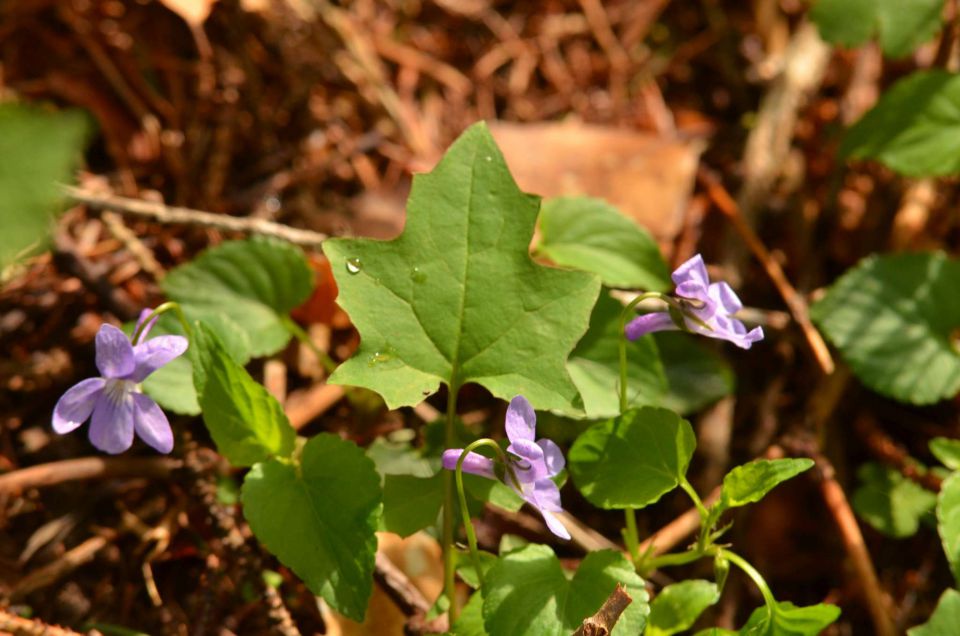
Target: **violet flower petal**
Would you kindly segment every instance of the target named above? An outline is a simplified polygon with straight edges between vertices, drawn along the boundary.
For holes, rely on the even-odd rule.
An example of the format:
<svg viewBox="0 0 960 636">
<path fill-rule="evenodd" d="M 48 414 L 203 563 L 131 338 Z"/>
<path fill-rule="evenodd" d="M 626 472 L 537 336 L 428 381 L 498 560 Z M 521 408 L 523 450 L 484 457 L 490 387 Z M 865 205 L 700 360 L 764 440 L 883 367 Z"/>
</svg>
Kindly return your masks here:
<svg viewBox="0 0 960 636">
<path fill-rule="evenodd" d="M 108 394 L 109 390 L 104 390 L 98 397 L 92 416 L 89 432 L 89 439 L 94 446 L 107 453 L 117 454 L 129 449 L 133 442 L 134 430 L 134 402 L 129 392 L 117 396 Z"/>
<path fill-rule="evenodd" d="M 731 287 L 725 282 L 718 282 L 710 285 L 707 292 L 710 299 L 720 305 L 726 314 L 733 315 L 742 309 L 742 303 Z"/>
<path fill-rule="evenodd" d="M 630 340 L 635 340 L 647 334 L 659 331 L 678 330 L 679 328 L 673 321 L 669 314 L 665 312 L 656 312 L 638 316 L 629 322 L 625 327 L 625 335 Z"/>
<path fill-rule="evenodd" d="M 133 347 L 135 363 L 134 371 L 126 378 L 138 383 L 142 382 L 145 378 L 158 369 L 184 353 L 189 345 L 186 337 L 174 335 L 167 335 L 156 337 Z"/>
<path fill-rule="evenodd" d="M 515 443 L 520 440 L 526 440 L 533 442 L 535 438 L 536 417 L 534 409 L 525 397 L 518 395 L 512 399 L 506 412 L 505 427 L 507 436 L 511 443 Z"/>
<path fill-rule="evenodd" d="M 543 479 L 536 482 L 531 489 L 527 489 L 524 495 L 524 499 L 539 511 L 543 517 L 549 529 L 556 535 L 565 539 L 570 539 L 569 533 L 566 529 L 552 513 L 562 511 L 559 489 L 551 479 Z"/>
<path fill-rule="evenodd" d="M 538 444 L 528 440 L 522 439 L 513 442 L 506 448 L 507 452 L 518 456 L 532 463 L 542 463 L 543 459 L 543 450 Z"/>
<path fill-rule="evenodd" d="M 96 350 L 96 365 L 103 377 L 109 379 L 124 378 L 134 371 L 135 365 L 133 348 L 127 336 L 118 328 L 109 324 L 102 324 L 95 338 Z"/>
<path fill-rule="evenodd" d="M 678 267 L 672 274 L 671 278 L 677 287 L 689 282 L 695 283 L 705 288 L 709 285 L 709 276 L 701 254 L 696 254 Z"/>
<path fill-rule="evenodd" d="M 134 415 L 134 426 L 136 434 L 146 443 L 161 453 L 170 453 L 173 448 L 174 440 L 171 428 L 166 416 L 160 407 L 149 397 L 140 393 L 131 393 L 135 405 Z"/>
<path fill-rule="evenodd" d="M 134 331 L 135 334 L 137 330 L 139 330 L 149 315 L 153 313 L 154 309 L 146 308 L 140 312 Z M 160 316 L 155 316 L 143 329 L 140 335 L 139 342 L 142 343 L 146 340 L 150 331 L 155 325 L 159 317 Z"/>
<path fill-rule="evenodd" d="M 470 452 L 464 460 L 462 467 L 463 472 L 480 476 L 492 479 L 496 479 L 494 471 L 494 463 L 491 459 L 474 452 Z M 443 452 L 442 457 L 442 464 L 445 469 L 451 470 L 455 470 L 463 449 L 448 449 Z"/>
<path fill-rule="evenodd" d="M 560 473 L 565 468 L 565 459 L 558 445 L 551 440 L 546 438 L 536 441 L 543 451 L 543 458 L 547 473 L 547 476 L 552 477 Z"/>
<path fill-rule="evenodd" d="M 53 428 L 56 433 L 63 434 L 73 431 L 89 418 L 104 387 L 105 379 L 97 377 L 84 380 L 74 385 L 63 394 L 55 406 L 52 421 Z"/>
</svg>

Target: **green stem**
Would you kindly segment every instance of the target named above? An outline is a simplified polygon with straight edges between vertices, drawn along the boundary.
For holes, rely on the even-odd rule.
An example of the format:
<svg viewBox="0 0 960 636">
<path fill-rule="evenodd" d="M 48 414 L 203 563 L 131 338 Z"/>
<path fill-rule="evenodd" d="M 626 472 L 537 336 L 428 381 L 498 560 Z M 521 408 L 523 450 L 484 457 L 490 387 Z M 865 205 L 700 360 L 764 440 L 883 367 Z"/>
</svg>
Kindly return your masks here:
<svg viewBox="0 0 960 636">
<path fill-rule="evenodd" d="M 702 523 L 706 522 L 710 515 L 707 509 L 693 487 L 686 478 L 686 477 L 682 475 L 679 482 L 680 487 L 686 492 L 694 504 L 701 518 Z"/>
<path fill-rule="evenodd" d="M 462 452 L 458 460 L 455 473 L 457 490 L 459 498 L 461 512 L 464 526 L 467 536 L 469 547 L 479 583 L 482 589 L 484 582 L 481 560 L 476 538 L 475 530 L 468 511 L 462 475 L 462 466 L 469 453 L 482 446 L 488 446 L 494 449 L 499 456 L 501 461 L 506 465 L 509 463 L 505 454 L 496 442 L 487 438 L 474 441 L 468 445 Z"/>
<path fill-rule="evenodd" d="M 625 522 L 625 527 L 623 533 L 624 541 L 631 559 L 635 568 L 640 560 L 639 547 L 639 536 L 637 528 L 635 508 L 624 508 Z"/>
<path fill-rule="evenodd" d="M 154 318 L 168 311 L 174 311 L 177 318 L 183 328 L 188 339 L 192 337 L 192 331 L 188 322 L 185 317 L 179 304 L 173 301 L 168 301 L 160 305 L 156 308 L 143 320 L 135 331 L 130 341 L 134 345 L 138 344 L 139 340 L 146 328 Z"/>
<path fill-rule="evenodd" d="M 651 558 L 642 564 L 642 569 L 644 574 L 657 569 L 664 567 L 684 565 L 712 555 L 713 551 L 708 549 L 704 551 L 693 549 L 688 551 L 679 553 L 670 553 Z"/>
<path fill-rule="evenodd" d="M 621 313 L 619 324 L 619 381 L 620 413 L 622 414 L 629 408 L 628 397 L 627 370 L 627 351 L 626 347 L 627 339 L 625 333 L 625 327 L 628 318 L 633 315 L 635 307 L 642 301 L 653 298 L 664 299 L 664 295 L 658 292 L 648 292 L 639 295 L 626 305 Z"/>
<path fill-rule="evenodd" d="M 727 559 L 738 567 L 751 578 L 760 591 L 764 599 L 766 605 L 771 613 L 776 610 L 776 601 L 773 594 L 765 580 L 759 572 L 748 562 L 737 554 L 725 549 L 720 548 L 719 554 Z"/>
<path fill-rule="evenodd" d="M 457 612 L 455 584 L 455 553 L 453 548 L 454 540 L 454 475 L 448 471 L 444 471 L 444 498 L 442 540 L 442 547 L 444 558 L 444 594 L 448 601 L 448 623 L 452 626 L 457 617 Z M 456 416 L 457 394 L 460 386 L 455 382 L 451 382 L 449 386 L 445 428 L 445 448 L 453 448 L 456 444 L 456 434 L 454 421 Z"/>
<path fill-rule="evenodd" d="M 312 340 L 307 332 L 289 316 L 283 315 L 282 321 L 286 329 L 303 344 L 308 347 L 317 358 L 328 374 L 333 373 L 337 366 L 336 362 L 325 352 L 320 349 Z"/>
</svg>

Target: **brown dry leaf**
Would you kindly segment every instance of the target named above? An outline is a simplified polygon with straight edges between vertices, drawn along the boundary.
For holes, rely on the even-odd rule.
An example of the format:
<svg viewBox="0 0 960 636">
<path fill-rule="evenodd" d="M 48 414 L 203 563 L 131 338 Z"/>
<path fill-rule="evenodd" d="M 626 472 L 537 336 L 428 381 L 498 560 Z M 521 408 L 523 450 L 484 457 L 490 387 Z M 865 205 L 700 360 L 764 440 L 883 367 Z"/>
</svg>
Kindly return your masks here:
<svg viewBox="0 0 960 636">
<path fill-rule="evenodd" d="M 159 0 L 162 4 L 185 20 L 192 27 L 197 27 L 201 26 L 210 14 L 213 6 L 216 0 Z"/>
<path fill-rule="evenodd" d="M 697 166 L 704 144 L 702 140 L 683 142 L 665 139 L 655 135 L 623 129 L 575 122 L 523 124 L 496 122 L 489 125 L 494 137 L 505 156 L 508 166 L 522 190 L 546 197 L 566 195 L 588 195 L 605 199 L 650 231 L 662 245 L 672 243 L 681 229 L 685 210 L 693 185 Z"/>
</svg>

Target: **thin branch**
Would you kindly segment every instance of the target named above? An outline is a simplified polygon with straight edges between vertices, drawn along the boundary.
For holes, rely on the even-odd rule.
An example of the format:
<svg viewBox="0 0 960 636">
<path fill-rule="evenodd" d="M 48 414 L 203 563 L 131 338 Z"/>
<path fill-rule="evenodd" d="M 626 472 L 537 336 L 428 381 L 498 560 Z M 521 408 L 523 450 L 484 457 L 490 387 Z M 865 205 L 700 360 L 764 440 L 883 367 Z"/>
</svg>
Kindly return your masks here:
<svg viewBox="0 0 960 636">
<path fill-rule="evenodd" d="M 15 494 L 25 489 L 59 484 L 64 482 L 87 479 L 97 479 L 126 476 L 137 476 L 155 478 L 168 478 L 171 472 L 183 465 L 180 460 L 167 457 L 88 457 L 41 464 L 16 470 L 0 475 L 0 494 Z"/>
<path fill-rule="evenodd" d="M 83 636 L 78 632 L 76 632 L 68 628 L 50 625 L 36 619 L 30 619 L 21 617 L 4 610 L 0 609 L 0 634 L 9 634 L 13 636 Z"/>
<path fill-rule="evenodd" d="M 871 558 L 853 511 L 842 488 L 836 479 L 834 467 L 824 456 L 817 454 L 814 458 L 819 469 L 821 493 L 839 529 L 846 550 L 853 563 L 854 569 L 875 628 L 875 633 L 879 636 L 894 636 L 897 632 L 892 620 L 888 602 L 880 584 Z"/>
<path fill-rule="evenodd" d="M 153 202 L 100 193 L 71 186 L 63 186 L 64 191 L 69 198 L 92 208 L 110 210 L 167 224 L 181 224 L 212 228 L 220 230 L 263 235 L 280 239 L 302 246 L 319 248 L 326 235 L 314 231 L 296 228 L 258 218 L 242 217 L 235 217 L 186 208 L 168 206 L 162 203 Z"/>
</svg>

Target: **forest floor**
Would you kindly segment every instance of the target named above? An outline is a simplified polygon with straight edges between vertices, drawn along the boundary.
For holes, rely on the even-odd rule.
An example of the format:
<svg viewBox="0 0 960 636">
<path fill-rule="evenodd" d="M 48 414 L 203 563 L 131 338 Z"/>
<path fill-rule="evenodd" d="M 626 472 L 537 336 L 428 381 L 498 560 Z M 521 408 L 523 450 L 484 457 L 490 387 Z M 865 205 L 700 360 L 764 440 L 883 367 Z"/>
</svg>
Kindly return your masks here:
<svg viewBox="0 0 960 636">
<path fill-rule="evenodd" d="M 0 491 L 0 632 L 33 634 L 49 623 L 118 634 L 398 633 L 407 618 L 386 595 L 376 597 L 366 629 L 334 615 L 252 538 L 235 501 L 236 475 L 216 453 L 198 418 L 173 417 L 179 444 L 168 458 L 139 445 L 122 463 L 66 462 L 94 455 L 84 435 L 57 437 L 49 426 L 53 406 L 66 387 L 94 373 L 93 338 L 101 323 L 127 321 L 162 299 L 157 282 L 171 268 L 237 233 L 192 222 L 160 222 L 124 210 L 123 197 L 288 225 L 328 235 L 391 237 L 400 233 L 411 173 L 430 170 L 449 143 L 473 121 L 487 120 L 522 188 L 547 196 L 576 191 L 607 198 L 650 230 L 673 267 L 698 252 L 741 292 L 769 337 L 748 354 L 728 357 L 737 375 L 737 391 L 693 416 L 699 447 L 690 475 L 706 493 L 732 464 L 783 452 L 815 457 L 818 466 L 737 518 L 730 540 L 762 571 L 779 597 L 800 604 L 835 602 L 844 612 L 827 634 L 875 634 L 878 606 L 900 631 L 926 618 L 950 578 L 934 529 L 895 541 L 854 520 L 848 501 L 860 465 L 872 459 L 911 473 L 907 455 L 925 459 L 932 436 L 960 436 L 956 401 L 919 409 L 888 401 L 861 388 L 808 324 L 806 304 L 842 272 L 872 252 L 956 245 L 955 181 L 905 181 L 875 164 L 846 165 L 836 157 L 840 131 L 867 111 L 883 88 L 910 70 L 936 63 L 936 42 L 900 62 L 885 61 L 876 47 L 836 51 L 818 39 L 801 0 L 606 1 L 358 0 L 342 6 L 325 0 L 138 0 L 20 0 L 0 6 L 0 91 L 26 100 L 84 109 L 95 123 L 73 201 L 58 225 L 52 252 L 28 261 L 0 288 L 0 474 L 58 461 Z M 343 399 L 314 359 L 296 345 L 251 371 L 284 400 L 290 419 L 305 431 L 336 431 L 365 446 L 379 435 L 420 427 L 445 407 L 442 393 L 415 410 L 392 411 Z M 317 293 L 294 315 L 338 362 L 350 356 L 358 341 L 348 319 L 335 305 L 329 268 L 316 250 Z M 738 579 L 705 618 L 708 625 L 739 626 L 759 601 L 748 584 Z M 481 540 L 495 545 L 503 533 L 548 540 L 534 516 L 488 511 L 480 523 Z M 482 389 L 467 387 L 461 397 L 465 420 L 500 420 L 504 408 Z M 575 517 L 616 541 L 621 519 L 571 497 L 566 504 Z M 690 505 L 673 496 L 639 516 L 643 537 L 682 516 Z M 391 546 L 396 565 L 436 556 L 437 543 L 422 537 Z M 436 595 L 440 582 L 433 571 L 412 576 L 425 594 Z M 263 583 L 263 570 L 279 572 L 282 593 Z M 574 561 L 581 555 L 559 548 L 560 557 Z"/>
</svg>

